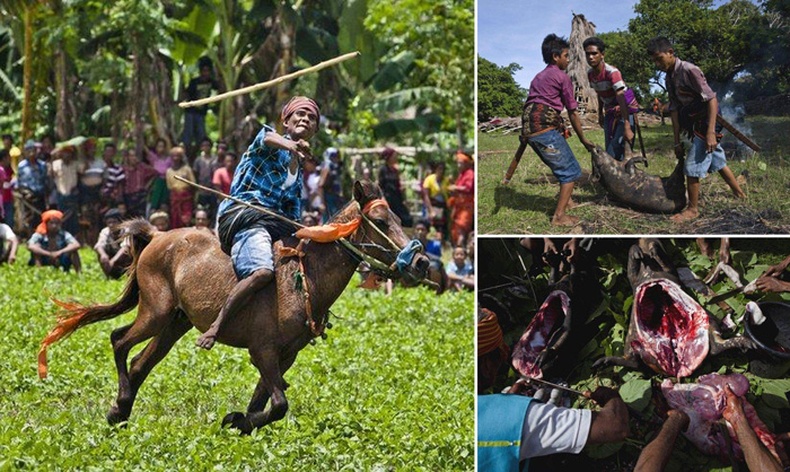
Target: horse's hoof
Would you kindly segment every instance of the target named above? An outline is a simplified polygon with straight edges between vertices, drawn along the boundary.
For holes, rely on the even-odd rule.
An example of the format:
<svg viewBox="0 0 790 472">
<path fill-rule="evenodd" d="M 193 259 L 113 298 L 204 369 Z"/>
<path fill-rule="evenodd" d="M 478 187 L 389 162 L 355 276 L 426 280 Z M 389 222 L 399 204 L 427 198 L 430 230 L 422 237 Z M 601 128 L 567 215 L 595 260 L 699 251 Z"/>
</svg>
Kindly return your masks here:
<svg viewBox="0 0 790 472">
<path fill-rule="evenodd" d="M 106 416 L 107 422 L 112 426 L 122 423 L 128 420 L 128 414 L 124 414 L 117 405 L 114 404 L 109 411 Z"/>
<path fill-rule="evenodd" d="M 231 427 L 239 430 L 243 434 L 247 435 L 251 433 L 253 429 L 253 425 L 242 412 L 231 412 L 225 416 L 222 422 L 222 427 L 230 426 Z"/>
</svg>

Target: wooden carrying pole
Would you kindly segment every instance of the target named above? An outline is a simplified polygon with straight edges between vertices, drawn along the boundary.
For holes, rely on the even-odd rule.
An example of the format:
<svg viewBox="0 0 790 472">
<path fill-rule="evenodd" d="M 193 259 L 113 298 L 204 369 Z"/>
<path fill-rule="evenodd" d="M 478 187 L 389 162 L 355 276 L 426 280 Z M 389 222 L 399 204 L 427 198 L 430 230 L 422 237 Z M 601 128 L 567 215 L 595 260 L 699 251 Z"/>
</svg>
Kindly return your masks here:
<svg viewBox="0 0 790 472">
<path fill-rule="evenodd" d="M 510 182 L 515 171 L 519 164 L 527 145 L 526 140 L 520 140 L 519 146 L 515 154 L 507 171 L 505 176 L 502 181 L 502 185 L 508 185 Z"/>
<path fill-rule="evenodd" d="M 272 80 L 256 84 L 246 87 L 226 92 L 221 94 L 206 98 L 192 101 L 187 101 L 179 103 L 179 107 L 186 108 L 200 106 L 212 103 L 237 96 L 250 93 L 271 87 L 307 74 L 318 71 L 356 57 L 362 55 L 358 50 L 357 52 L 348 53 L 312 66 L 277 78 Z"/>
<path fill-rule="evenodd" d="M 731 132 L 734 136 L 749 147 L 756 152 L 761 152 L 761 147 L 742 133 L 736 128 L 722 117 L 721 115 L 717 115 L 717 121 L 724 128 Z"/>
</svg>

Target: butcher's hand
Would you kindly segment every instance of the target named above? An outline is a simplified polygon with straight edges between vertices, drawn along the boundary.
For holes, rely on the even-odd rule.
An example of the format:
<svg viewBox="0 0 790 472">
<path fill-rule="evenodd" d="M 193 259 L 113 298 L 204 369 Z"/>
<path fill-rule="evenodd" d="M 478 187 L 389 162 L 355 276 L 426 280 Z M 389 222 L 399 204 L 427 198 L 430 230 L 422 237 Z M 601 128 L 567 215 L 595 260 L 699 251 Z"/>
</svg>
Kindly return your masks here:
<svg viewBox="0 0 790 472">
<path fill-rule="evenodd" d="M 715 132 L 708 132 L 706 135 L 706 149 L 707 153 L 711 153 L 714 152 L 718 145 L 718 141 L 717 141 Z"/>
<path fill-rule="evenodd" d="M 766 292 L 782 293 L 783 292 L 790 291 L 790 283 L 784 282 L 775 277 L 764 275 L 756 280 L 756 286 L 759 291 Z"/>
<path fill-rule="evenodd" d="M 725 385 L 726 405 L 722 414 L 725 419 L 734 425 L 739 422 L 745 420 L 745 416 L 740 399 L 739 397 L 734 394 L 728 385 Z"/>
<path fill-rule="evenodd" d="M 629 124 L 624 127 L 624 137 L 626 142 L 628 143 L 632 143 L 634 139 L 634 133 Z"/>
<path fill-rule="evenodd" d="M 777 276 L 783 273 L 787 268 L 790 263 L 790 256 L 781 262 L 768 268 L 765 273 L 766 276 Z"/>
<path fill-rule="evenodd" d="M 579 240 L 578 238 L 572 238 L 564 244 L 563 248 L 563 252 L 567 251 L 568 255 L 568 261 L 575 261 L 575 257 L 577 253 L 578 244 Z"/>
<path fill-rule="evenodd" d="M 679 143 L 674 146 L 674 150 L 676 158 L 680 160 L 685 158 L 685 151 L 683 143 Z"/>
<path fill-rule="evenodd" d="M 619 394 L 616 390 L 606 387 L 598 387 L 594 392 L 586 391 L 584 392 L 584 396 L 591 399 L 597 403 L 598 405 L 603 406 L 611 400 L 615 398 L 621 398 Z"/>
</svg>

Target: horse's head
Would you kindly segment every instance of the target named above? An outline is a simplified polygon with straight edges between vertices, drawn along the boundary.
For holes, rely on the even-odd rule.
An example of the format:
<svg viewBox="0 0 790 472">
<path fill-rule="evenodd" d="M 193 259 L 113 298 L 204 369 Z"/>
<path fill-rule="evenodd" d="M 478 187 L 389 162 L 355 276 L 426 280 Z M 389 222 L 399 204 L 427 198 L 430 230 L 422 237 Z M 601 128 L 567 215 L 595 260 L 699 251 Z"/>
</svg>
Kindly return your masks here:
<svg viewBox="0 0 790 472">
<path fill-rule="evenodd" d="M 406 237 L 403 231 L 400 220 L 389 208 L 378 185 L 366 180 L 355 182 L 353 194 L 362 214 L 362 219 L 359 227 L 353 239 L 363 252 L 389 267 L 388 271 L 377 270 L 374 266 L 373 271 L 382 272 L 389 278 L 401 276 L 408 282 L 414 283 L 425 278 L 430 263 L 429 259 L 421 252 L 421 245 Z"/>
</svg>

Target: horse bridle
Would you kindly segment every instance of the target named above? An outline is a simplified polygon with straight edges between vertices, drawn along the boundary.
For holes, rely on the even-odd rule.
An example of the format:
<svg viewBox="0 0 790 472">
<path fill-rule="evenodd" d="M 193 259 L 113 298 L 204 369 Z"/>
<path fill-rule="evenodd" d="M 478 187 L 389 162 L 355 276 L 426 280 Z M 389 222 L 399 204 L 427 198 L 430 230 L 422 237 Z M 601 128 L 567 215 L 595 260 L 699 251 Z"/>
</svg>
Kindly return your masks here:
<svg viewBox="0 0 790 472">
<path fill-rule="evenodd" d="M 409 258 L 409 253 L 416 253 L 415 248 L 408 245 L 402 249 L 374 223 L 370 218 L 368 214 L 372 209 L 383 206 L 390 212 L 389 206 L 385 199 L 380 198 L 369 201 L 364 207 L 358 204 L 362 220 L 360 226 L 355 232 L 355 235 L 362 228 L 362 224 L 365 224 L 379 234 L 388 244 L 393 249 L 388 249 L 376 243 L 371 241 L 367 243 L 362 242 L 358 243 L 352 242 L 345 238 L 337 240 L 357 263 L 364 262 L 370 267 L 371 271 L 385 278 L 395 279 L 403 275 L 403 270 L 394 263 L 389 265 L 362 250 L 361 248 L 374 248 L 386 253 L 397 253 L 396 260 L 401 257 L 405 257 Z M 366 230 L 361 238 L 367 237 Z"/>
</svg>

